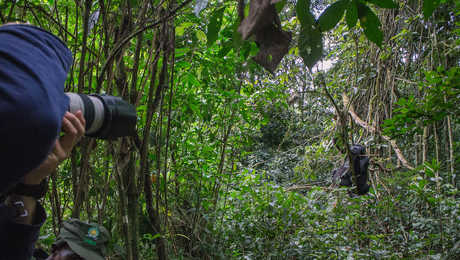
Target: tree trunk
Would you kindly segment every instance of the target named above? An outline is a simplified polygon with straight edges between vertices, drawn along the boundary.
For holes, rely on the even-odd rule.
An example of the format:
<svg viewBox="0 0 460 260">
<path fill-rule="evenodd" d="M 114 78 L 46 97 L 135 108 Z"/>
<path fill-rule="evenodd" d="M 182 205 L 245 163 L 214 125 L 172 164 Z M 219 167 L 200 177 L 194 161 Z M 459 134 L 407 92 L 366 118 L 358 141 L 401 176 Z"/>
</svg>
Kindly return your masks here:
<svg viewBox="0 0 460 260">
<path fill-rule="evenodd" d="M 427 161 L 428 145 L 428 140 L 429 130 L 428 126 L 426 126 L 423 128 L 423 132 L 422 149 L 422 163 L 425 163 Z"/>
<path fill-rule="evenodd" d="M 449 144 L 449 153 L 450 165 L 450 169 L 452 181 L 452 185 L 455 186 L 456 186 L 456 174 L 454 168 L 455 161 L 454 152 L 453 135 L 451 121 L 451 116 L 447 116 L 447 120 Z"/>
</svg>

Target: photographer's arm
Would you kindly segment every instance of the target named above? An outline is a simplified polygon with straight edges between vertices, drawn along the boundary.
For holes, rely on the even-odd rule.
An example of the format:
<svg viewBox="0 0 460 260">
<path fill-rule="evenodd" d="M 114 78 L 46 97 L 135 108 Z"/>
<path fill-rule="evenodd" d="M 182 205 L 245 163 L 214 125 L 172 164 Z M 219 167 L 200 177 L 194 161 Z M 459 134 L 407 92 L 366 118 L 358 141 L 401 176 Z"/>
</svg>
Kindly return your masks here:
<svg viewBox="0 0 460 260">
<path fill-rule="evenodd" d="M 53 151 L 49 154 L 47 159 L 38 167 L 29 173 L 24 178 L 23 183 L 27 185 L 38 185 L 53 172 L 62 161 L 68 158 L 74 146 L 83 135 L 85 131 L 85 121 L 82 115 L 81 110 L 74 115 L 74 114 L 68 112 L 64 115 L 62 123 L 62 128 L 65 134 L 56 141 Z M 12 195 L 8 198 L 7 202 L 11 205 L 18 202 L 24 205 L 25 216 L 16 218 L 16 222 L 24 224 L 34 224 L 36 207 L 37 202 L 33 197 Z"/>
<path fill-rule="evenodd" d="M 39 231 L 46 218 L 45 211 L 35 198 L 31 197 L 12 194 L 7 199 L 5 204 L 0 204 L 0 229 L 4 235 L 0 237 L 0 247 L 3 256 L 11 257 L 7 259 L 29 259 L 32 253 L 34 243 L 38 238 Z M 47 159 L 38 167 L 29 173 L 24 178 L 23 183 L 27 185 L 36 185 L 49 176 L 56 169 L 59 164 L 69 156 L 73 148 L 85 131 L 85 121 L 80 111 L 74 115 L 68 112 L 64 115 L 62 122 L 62 128 L 65 134 L 56 141 L 53 151 L 49 154 Z"/>
</svg>

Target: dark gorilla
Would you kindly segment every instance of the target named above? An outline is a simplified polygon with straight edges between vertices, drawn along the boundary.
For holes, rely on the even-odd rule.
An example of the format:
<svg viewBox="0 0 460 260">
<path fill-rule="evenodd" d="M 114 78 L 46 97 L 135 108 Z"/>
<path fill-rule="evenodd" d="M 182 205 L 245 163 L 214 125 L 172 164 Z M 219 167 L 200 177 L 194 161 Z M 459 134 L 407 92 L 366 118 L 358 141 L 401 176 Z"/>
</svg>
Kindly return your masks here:
<svg viewBox="0 0 460 260">
<path fill-rule="evenodd" d="M 358 184 L 357 189 L 359 195 L 363 195 L 368 193 L 370 187 L 368 183 L 368 174 L 369 158 L 365 154 L 365 147 L 361 145 L 353 145 L 350 149 L 352 156 L 353 163 L 354 169 L 357 175 L 357 180 Z M 348 159 L 347 159 L 343 165 L 339 168 L 332 171 L 333 181 L 337 183 L 340 178 L 340 185 L 350 187 L 353 185 L 352 180 L 352 173 Z"/>
</svg>

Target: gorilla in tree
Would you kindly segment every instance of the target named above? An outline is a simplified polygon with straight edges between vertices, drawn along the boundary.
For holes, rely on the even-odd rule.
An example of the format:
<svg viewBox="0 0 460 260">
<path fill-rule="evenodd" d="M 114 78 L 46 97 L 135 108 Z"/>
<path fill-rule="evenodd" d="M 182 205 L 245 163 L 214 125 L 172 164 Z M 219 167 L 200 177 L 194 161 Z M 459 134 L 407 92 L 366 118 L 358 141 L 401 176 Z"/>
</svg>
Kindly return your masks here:
<svg viewBox="0 0 460 260">
<path fill-rule="evenodd" d="M 368 183 L 368 174 L 369 158 L 365 154 L 365 147 L 361 145 L 353 145 L 350 149 L 351 155 L 353 161 L 352 165 L 357 176 L 357 194 L 362 195 L 368 193 L 370 187 Z M 348 158 L 343 165 L 339 168 L 334 170 L 332 174 L 333 181 L 343 186 L 351 187 L 353 185 L 352 180 L 352 173 L 353 175 Z M 340 178 L 340 182 L 338 181 Z"/>
</svg>

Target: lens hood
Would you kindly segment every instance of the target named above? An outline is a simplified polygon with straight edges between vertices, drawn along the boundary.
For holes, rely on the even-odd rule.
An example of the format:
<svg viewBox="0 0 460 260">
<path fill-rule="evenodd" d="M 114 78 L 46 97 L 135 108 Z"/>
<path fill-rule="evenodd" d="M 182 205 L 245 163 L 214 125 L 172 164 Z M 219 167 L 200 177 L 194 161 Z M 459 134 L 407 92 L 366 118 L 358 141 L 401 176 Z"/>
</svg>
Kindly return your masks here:
<svg viewBox="0 0 460 260">
<path fill-rule="evenodd" d="M 135 107 L 122 99 L 122 98 L 113 96 L 105 95 L 98 95 L 94 94 L 90 96 L 96 97 L 103 103 L 104 107 L 104 121 L 102 127 L 96 132 L 87 136 L 103 139 L 114 139 L 120 137 L 129 136 L 133 136 L 136 132 L 136 128 L 137 116 Z"/>
</svg>

